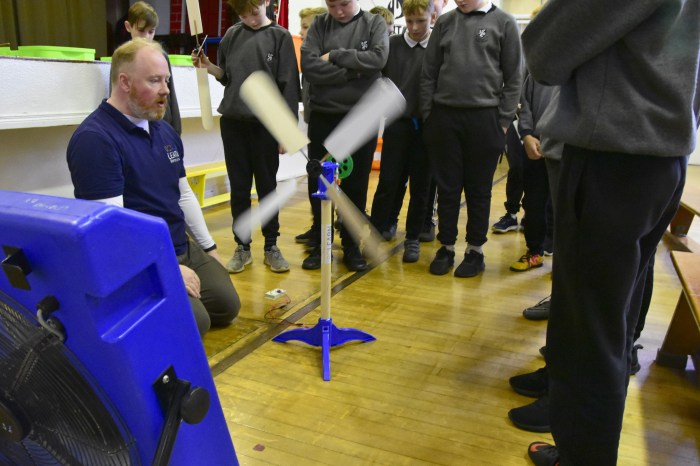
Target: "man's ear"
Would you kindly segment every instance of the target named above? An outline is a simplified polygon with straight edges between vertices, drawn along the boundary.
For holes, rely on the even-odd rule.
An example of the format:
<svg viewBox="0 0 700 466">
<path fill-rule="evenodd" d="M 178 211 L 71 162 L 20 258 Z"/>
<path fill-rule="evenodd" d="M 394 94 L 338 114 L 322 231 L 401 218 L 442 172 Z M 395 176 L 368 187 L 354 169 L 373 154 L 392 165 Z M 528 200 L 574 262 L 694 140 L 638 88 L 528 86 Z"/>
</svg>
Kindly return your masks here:
<svg viewBox="0 0 700 466">
<path fill-rule="evenodd" d="M 129 78 L 127 74 L 122 72 L 123 73 L 119 73 L 118 78 L 118 86 L 124 93 L 128 93 L 130 89 L 131 86 Z"/>
</svg>

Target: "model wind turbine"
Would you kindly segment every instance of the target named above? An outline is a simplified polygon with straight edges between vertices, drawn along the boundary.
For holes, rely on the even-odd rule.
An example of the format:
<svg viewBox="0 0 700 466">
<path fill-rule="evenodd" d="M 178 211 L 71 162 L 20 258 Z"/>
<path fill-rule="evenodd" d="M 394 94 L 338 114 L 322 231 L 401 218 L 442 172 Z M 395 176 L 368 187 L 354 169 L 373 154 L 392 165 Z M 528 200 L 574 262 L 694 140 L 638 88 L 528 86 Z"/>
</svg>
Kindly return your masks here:
<svg viewBox="0 0 700 466">
<path fill-rule="evenodd" d="M 321 226 L 322 230 L 321 267 L 321 315 L 316 326 L 308 329 L 292 329 L 272 339 L 278 342 L 297 340 L 322 348 L 323 380 L 330 381 L 330 348 L 351 341 L 375 341 L 373 336 L 360 330 L 336 327 L 332 322 L 330 308 L 331 286 L 331 251 L 333 234 L 332 215 L 333 202 L 343 219 L 343 223 L 358 244 L 364 239 L 364 254 L 371 263 L 378 263 L 388 255 L 382 241 L 381 235 L 370 225 L 365 216 L 340 189 L 335 182 L 337 166 L 359 147 L 376 134 L 381 121 L 386 118 L 389 123 L 403 113 L 405 101 L 399 90 L 388 79 L 378 79 L 323 143 L 329 153 L 324 160 L 331 156 L 336 162 L 311 160 L 307 164 L 308 176 L 319 176 L 318 191 L 313 195 L 321 200 Z M 299 151 L 310 141 L 299 129 L 296 120 L 285 103 L 281 94 L 267 73 L 261 71 L 251 74 L 241 87 L 241 97 L 261 122 L 290 154 Z M 247 212 L 236 221 L 233 228 L 240 238 L 249 241 L 253 227 L 267 222 L 295 192 L 296 183 L 289 183 L 259 201 L 258 209 Z"/>
<path fill-rule="evenodd" d="M 195 67 L 197 80 L 202 124 L 205 130 L 210 130 L 214 128 L 209 82 L 208 73 L 205 68 Z M 199 34 L 204 33 L 203 29 L 199 4 L 198 0 L 186 0 L 186 5 L 190 28 L 190 33 L 195 37 L 197 44 L 196 55 L 200 54 L 205 44 L 206 36 L 200 45 L 199 38 Z"/>
</svg>

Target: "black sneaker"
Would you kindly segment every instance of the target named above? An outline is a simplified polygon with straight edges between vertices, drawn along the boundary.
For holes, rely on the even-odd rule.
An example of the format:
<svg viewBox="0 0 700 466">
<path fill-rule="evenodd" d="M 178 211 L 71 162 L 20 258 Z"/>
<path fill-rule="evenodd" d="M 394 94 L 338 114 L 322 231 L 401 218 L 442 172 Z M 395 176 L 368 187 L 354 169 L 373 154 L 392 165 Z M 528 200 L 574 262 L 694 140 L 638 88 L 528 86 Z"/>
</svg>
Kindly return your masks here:
<svg viewBox="0 0 700 466">
<path fill-rule="evenodd" d="M 321 250 L 320 246 L 316 246 L 310 251 L 309 256 L 304 259 L 302 263 L 302 269 L 309 270 L 315 270 L 320 269 L 321 265 Z"/>
<path fill-rule="evenodd" d="M 442 246 L 437 252 L 435 257 L 431 263 L 429 269 L 431 274 L 438 275 L 443 275 L 447 274 L 454 263 L 455 252 L 447 250 L 445 246 Z"/>
<path fill-rule="evenodd" d="M 397 224 L 393 222 L 386 231 L 382 231 L 381 235 L 385 241 L 390 241 L 394 239 L 396 235 L 397 231 Z"/>
<path fill-rule="evenodd" d="M 295 242 L 303 244 L 306 243 L 311 240 L 311 239 L 313 235 L 313 228 L 310 228 L 310 229 L 303 233 L 296 236 L 295 237 Z"/>
<path fill-rule="evenodd" d="M 468 252 L 470 253 L 464 255 L 464 259 L 460 265 L 456 269 L 454 273 L 455 277 L 467 278 L 476 276 L 485 270 L 484 255 L 473 250 Z"/>
<path fill-rule="evenodd" d="M 638 350 L 643 348 L 642 344 L 637 344 L 633 346 L 631 353 L 631 360 L 630 375 L 634 375 L 640 371 L 641 367 L 638 357 Z"/>
<path fill-rule="evenodd" d="M 360 251 L 359 247 L 354 245 L 352 246 L 348 246 L 343 248 L 343 261 L 347 268 L 351 271 L 362 271 L 367 269 L 367 263 Z"/>
<path fill-rule="evenodd" d="M 404 242 L 404 251 L 402 259 L 404 263 L 413 263 L 419 261 L 420 251 L 420 244 L 418 240 L 414 239 L 412 240 L 406 239 Z"/>
<path fill-rule="evenodd" d="M 521 429 L 533 432 L 551 432 L 550 422 L 549 401 L 548 395 L 544 395 L 532 403 L 518 408 L 511 409 L 508 414 L 509 418 L 515 426 Z"/>
<path fill-rule="evenodd" d="M 420 233 L 418 238 L 420 242 L 432 242 L 435 238 L 435 224 L 428 224 L 430 225 L 425 225 Z"/>
<path fill-rule="evenodd" d="M 556 446 L 543 442 L 532 442 L 528 448 L 528 455 L 535 466 L 558 466 L 560 457 Z"/>
<path fill-rule="evenodd" d="M 544 395 L 548 392 L 548 371 L 546 366 L 533 372 L 514 376 L 509 379 L 509 382 L 514 391 L 525 396 L 536 397 L 540 397 Z"/>
<path fill-rule="evenodd" d="M 492 225 L 492 231 L 496 233 L 505 233 L 511 231 L 518 231 L 519 227 L 516 215 L 512 215 L 509 213 L 507 213 L 499 219 L 496 223 Z"/>
<path fill-rule="evenodd" d="M 523 315 L 526 319 L 538 321 L 539 320 L 546 320 L 549 318 L 551 301 L 551 296 L 548 296 L 539 302 L 535 305 L 527 308 L 523 310 Z"/>
<path fill-rule="evenodd" d="M 542 357 L 546 359 L 546 345 L 539 348 L 539 352 Z"/>
</svg>

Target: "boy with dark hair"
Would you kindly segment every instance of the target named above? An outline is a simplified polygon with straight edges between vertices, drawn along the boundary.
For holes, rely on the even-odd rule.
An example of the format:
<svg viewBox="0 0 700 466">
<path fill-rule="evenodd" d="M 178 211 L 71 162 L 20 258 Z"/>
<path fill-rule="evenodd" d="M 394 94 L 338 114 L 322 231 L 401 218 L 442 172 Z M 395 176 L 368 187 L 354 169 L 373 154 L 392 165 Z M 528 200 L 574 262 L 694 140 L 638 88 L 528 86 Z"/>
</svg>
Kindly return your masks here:
<svg viewBox="0 0 700 466">
<path fill-rule="evenodd" d="M 361 10 L 357 0 L 325 0 L 329 11 L 316 17 L 302 46 L 302 71 L 305 78 L 310 84 L 310 106 L 311 112 L 308 130 L 309 143 L 309 158 L 317 160 L 322 159 L 326 153 L 323 142 L 359 100 L 365 92 L 380 76 L 388 55 L 388 38 L 386 24 L 381 17 Z M 360 211 L 365 211 L 369 177 L 376 141 L 376 135 L 351 154 L 354 164 L 353 173 L 343 180 L 342 186 L 345 193 Z M 321 265 L 321 213 L 320 200 L 311 196 L 317 190 L 318 178 L 310 177 L 308 181 L 308 191 L 314 219 L 313 226 L 312 250 L 301 266 L 305 269 L 319 269 Z M 343 261 L 350 271 L 366 270 L 367 264 L 360 251 L 359 247 L 350 236 L 345 227 L 341 225 L 340 232 L 343 250 Z"/>
<path fill-rule="evenodd" d="M 131 6 L 128 11 L 127 19 L 124 23 L 125 29 L 130 35 L 132 40 L 138 38 L 144 38 L 148 40 L 153 40 L 155 35 L 156 29 L 159 23 L 159 18 L 157 13 L 151 5 L 142 1 L 138 1 Z M 168 88 L 170 92 L 168 98 L 168 103 L 163 120 L 170 124 L 180 136 L 182 129 L 181 119 L 174 84 L 172 77 L 172 69 L 166 52 L 165 54 L 171 76 L 168 82 Z"/>
<path fill-rule="evenodd" d="M 438 186 L 438 209 L 439 229 L 438 238 L 442 244 L 430 266 L 430 272 L 437 275 L 447 274 L 454 263 L 461 195 L 464 189 L 468 215 L 466 240 L 467 246 L 463 261 L 453 274 L 458 277 L 472 277 L 480 274 L 485 268 L 482 246 L 487 241 L 493 174 L 505 144 L 505 134 L 515 115 L 522 81 L 522 57 L 518 27 L 514 18 L 486 0 L 465 0 L 457 3 L 457 8 L 439 17 L 434 27 L 424 60 L 421 88 L 421 108 L 426 124 L 425 129 L 426 141 L 432 156 L 434 173 Z"/>
<path fill-rule="evenodd" d="M 407 172 L 410 182 L 410 198 L 406 223 L 406 238 L 404 244 L 403 262 L 418 262 L 420 251 L 419 237 L 426 212 L 429 178 L 427 150 L 423 141 L 423 124 L 418 105 L 420 78 L 424 54 L 430 35 L 431 18 L 433 13 L 433 0 L 404 0 L 403 11 L 406 23 L 406 30 L 404 34 L 392 36 L 389 40 L 390 48 L 388 60 L 382 74 L 392 80 L 403 94 L 407 104 L 403 116 L 384 129 L 380 175 L 371 210 L 371 222 L 381 232 L 389 231 L 395 221 L 392 210 L 394 206 L 402 201 Z"/>
<path fill-rule="evenodd" d="M 205 55 L 193 56 L 195 66 L 205 67 L 209 73 L 225 86 L 224 95 L 218 110 L 221 114 L 220 125 L 231 192 L 231 210 L 233 222 L 251 206 L 250 194 L 254 177 L 257 192 L 260 200 L 275 190 L 277 185 L 276 176 L 279 165 L 279 155 L 283 150 L 265 127 L 261 124 L 242 100 L 239 93 L 240 86 L 251 73 L 261 70 L 267 72 L 275 82 L 293 114 L 297 114 L 299 98 L 299 76 L 291 34 L 284 28 L 272 22 L 265 14 L 269 0 L 230 0 L 230 4 L 241 20 L 227 31 L 219 45 L 217 54 L 218 66 L 211 63 Z M 290 267 L 277 246 L 279 223 L 277 214 L 262 227 L 264 242 L 264 262 L 274 272 L 286 272 Z M 233 232 L 238 247 L 226 265 L 230 273 L 242 272 L 246 266 L 252 263 L 250 243 L 246 243 Z"/>
</svg>

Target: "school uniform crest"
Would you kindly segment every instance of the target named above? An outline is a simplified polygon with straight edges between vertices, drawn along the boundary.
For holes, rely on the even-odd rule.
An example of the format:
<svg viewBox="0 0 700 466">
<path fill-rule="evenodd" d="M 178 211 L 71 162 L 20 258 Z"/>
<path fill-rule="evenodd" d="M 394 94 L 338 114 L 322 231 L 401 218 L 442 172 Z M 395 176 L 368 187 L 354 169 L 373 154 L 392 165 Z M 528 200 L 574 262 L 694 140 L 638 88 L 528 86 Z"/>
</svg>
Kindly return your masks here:
<svg viewBox="0 0 700 466">
<path fill-rule="evenodd" d="M 487 32 L 485 28 L 479 28 L 476 33 L 475 35 L 475 39 L 480 42 L 486 42 L 487 40 Z"/>
<path fill-rule="evenodd" d="M 272 62 L 273 58 L 274 58 L 274 54 L 272 52 L 268 52 L 266 59 L 267 62 Z"/>
<path fill-rule="evenodd" d="M 176 163 L 180 161 L 180 155 L 177 149 L 175 148 L 171 145 L 166 145 L 165 144 L 164 149 L 170 162 L 172 163 Z"/>
<path fill-rule="evenodd" d="M 360 46 L 360 50 L 364 51 L 368 49 L 368 42 L 366 39 L 365 41 L 361 41 Z"/>
</svg>

